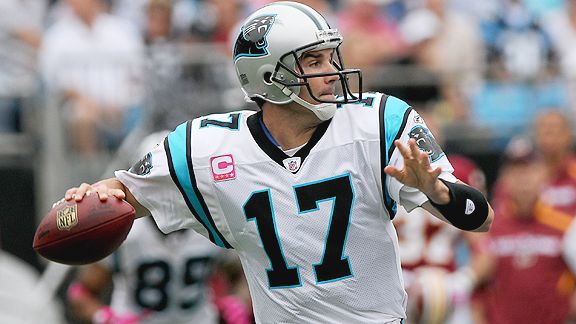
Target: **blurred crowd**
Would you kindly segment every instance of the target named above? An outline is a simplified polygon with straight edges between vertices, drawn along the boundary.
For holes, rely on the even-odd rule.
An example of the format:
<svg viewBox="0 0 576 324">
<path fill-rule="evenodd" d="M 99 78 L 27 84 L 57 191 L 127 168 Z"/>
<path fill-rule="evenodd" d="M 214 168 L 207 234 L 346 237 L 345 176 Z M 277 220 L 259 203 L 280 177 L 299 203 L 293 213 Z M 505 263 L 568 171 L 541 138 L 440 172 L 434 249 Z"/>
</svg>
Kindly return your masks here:
<svg viewBox="0 0 576 324">
<path fill-rule="evenodd" d="M 436 219 L 420 208 L 409 213 L 400 208 L 394 222 L 398 234 L 404 279 L 408 297 L 408 317 L 410 323 L 431 324 L 453 324 L 576 323 L 576 317 L 576 203 L 576 156 L 574 152 L 574 132 L 567 115 L 557 111 L 539 112 L 530 125 L 532 133 L 514 136 L 509 140 L 497 161 L 498 169 L 493 185 L 486 184 L 485 170 L 472 159 L 459 154 L 448 154 L 456 178 L 482 191 L 491 190 L 491 204 L 495 212 L 495 219 L 489 232 L 485 233 L 462 232 Z M 443 138 L 433 119 L 428 119 L 428 125 L 442 144 Z"/>
<path fill-rule="evenodd" d="M 496 150 L 504 154 L 492 164 L 499 166 L 494 183 L 485 179 L 482 168 L 464 156 L 450 155 L 458 178 L 490 194 L 497 217 L 490 234 L 470 236 L 446 229 L 426 215 L 399 215 L 396 220 L 410 301 L 409 312 L 422 323 L 563 323 L 569 319 L 576 323 L 576 257 L 569 251 L 576 251 L 576 164 L 574 140 L 576 105 L 576 0 L 310 0 L 303 0 L 340 28 L 345 40 L 341 48 L 346 65 L 363 69 L 364 90 L 377 90 L 401 97 L 422 113 L 442 146 L 454 138 L 486 134 L 497 143 Z M 176 127 L 181 122 L 205 113 L 249 108 L 237 84 L 230 59 L 233 36 L 242 17 L 270 0 L 1 0 L 0 5 L 0 134 L 39 134 L 37 129 L 54 126 L 44 122 L 48 105 L 56 113 L 66 137 L 66 149 L 89 157 L 118 148 L 134 129 L 145 129 L 139 137 Z M 249 297 L 239 262 L 225 258 L 216 271 L 219 279 L 207 285 L 217 297 L 214 303 L 222 323 L 243 323 L 251 321 Z"/>
<path fill-rule="evenodd" d="M 0 8 L 0 133 L 25 131 L 42 122 L 41 112 L 49 102 L 56 105 L 70 138 L 70 147 L 84 154 L 118 147 L 123 138 L 142 120 L 152 120 L 151 131 L 173 127 L 178 122 L 209 111 L 223 111 L 242 108 L 243 100 L 230 69 L 231 37 L 242 16 L 271 0 L 4 0 Z M 346 65 L 364 69 L 365 90 L 383 91 L 413 102 L 423 103 L 444 126 L 465 125 L 469 128 L 487 131 L 490 136 L 507 138 L 524 130 L 539 111 L 553 109 L 575 113 L 574 82 L 576 75 L 576 0 L 489 0 L 474 4 L 461 0 L 307 0 L 302 2 L 316 8 L 339 27 L 345 38 L 343 49 Z"/>
</svg>

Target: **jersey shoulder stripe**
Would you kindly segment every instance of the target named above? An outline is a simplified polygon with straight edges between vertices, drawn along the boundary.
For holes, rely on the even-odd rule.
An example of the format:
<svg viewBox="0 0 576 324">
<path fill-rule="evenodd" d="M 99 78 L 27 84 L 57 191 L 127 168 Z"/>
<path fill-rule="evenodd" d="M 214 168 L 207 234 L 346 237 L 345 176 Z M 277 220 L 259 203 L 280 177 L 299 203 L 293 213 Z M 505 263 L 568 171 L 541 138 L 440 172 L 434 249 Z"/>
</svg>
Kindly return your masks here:
<svg viewBox="0 0 576 324">
<path fill-rule="evenodd" d="M 216 226 L 204 200 L 197 186 L 191 156 L 191 130 L 192 120 L 180 125 L 166 137 L 164 143 L 170 174 L 174 182 L 180 191 L 188 207 L 196 219 L 205 227 L 209 234 L 209 239 L 218 246 L 227 248 L 231 248 L 231 246 L 220 232 Z"/>
<path fill-rule="evenodd" d="M 388 163 L 395 149 L 394 142 L 395 140 L 399 139 L 402 134 L 407 123 L 408 117 L 413 109 L 405 102 L 395 97 L 390 96 L 388 99 L 384 108 L 384 118 L 380 121 L 385 124 L 386 136 L 386 150 L 387 154 L 386 161 Z"/>
<path fill-rule="evenodd" d="M 380 137 L 381 181 L 383 189 L 385 205 L 392 220 L 396 212 L 396 203 L 391 197 L 386 187 L 386 174 L 383 170 L 388 164 L 395 148 L 394 141 L 400 138 L 406 125 L 407 121 L 412 109 L 407 103 L 393 96 L 382 95 L 379 108 Z"/>
</svg>

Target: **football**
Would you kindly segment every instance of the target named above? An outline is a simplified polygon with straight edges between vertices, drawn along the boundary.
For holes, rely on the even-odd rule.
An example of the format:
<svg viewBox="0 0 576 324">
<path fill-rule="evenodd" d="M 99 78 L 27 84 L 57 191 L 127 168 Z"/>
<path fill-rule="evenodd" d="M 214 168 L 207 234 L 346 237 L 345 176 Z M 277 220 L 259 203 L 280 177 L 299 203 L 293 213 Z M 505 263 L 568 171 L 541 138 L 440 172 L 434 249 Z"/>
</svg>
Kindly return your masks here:
<svg viewBox="0 0 576 324">
<path fill-rule="evenodd" d="M 52 208 L 43 218 L 37 228 L 34 238 L 33 247 L 36 252 L 48 260 L 69 265 L 81 265 L 95 262 L 111 254 L 124 241 L 132 226 L 135 216 L 135 210 L 130 204 L 123 200 L 111 196 L 104 202 L 100 200 L 97 194 L 86 195 L 79 203 L 73 200 L 59 203 Z"/>
</svg>

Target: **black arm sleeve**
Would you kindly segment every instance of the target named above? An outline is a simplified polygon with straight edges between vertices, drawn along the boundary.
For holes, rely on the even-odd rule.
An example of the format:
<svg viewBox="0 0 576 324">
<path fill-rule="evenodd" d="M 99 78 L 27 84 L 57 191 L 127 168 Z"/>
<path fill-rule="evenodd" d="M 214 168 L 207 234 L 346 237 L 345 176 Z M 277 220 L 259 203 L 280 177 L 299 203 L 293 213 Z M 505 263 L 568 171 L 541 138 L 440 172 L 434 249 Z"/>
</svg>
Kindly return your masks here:
<svg viewBox="0 0 576 324">
<path fill-rule="evenodd" d="M 440 179 L 449 189 L 450 202 L 443 205 L 436 204 L 429 198 L 430 202 L 451 224 L 460 229 L 468 231 L 474 230 L 480 227 L 486 220 L 488 216 L 488 202 L 482 193 L 473 187 L 458 183 L 453 183 Z"/>
</svg>

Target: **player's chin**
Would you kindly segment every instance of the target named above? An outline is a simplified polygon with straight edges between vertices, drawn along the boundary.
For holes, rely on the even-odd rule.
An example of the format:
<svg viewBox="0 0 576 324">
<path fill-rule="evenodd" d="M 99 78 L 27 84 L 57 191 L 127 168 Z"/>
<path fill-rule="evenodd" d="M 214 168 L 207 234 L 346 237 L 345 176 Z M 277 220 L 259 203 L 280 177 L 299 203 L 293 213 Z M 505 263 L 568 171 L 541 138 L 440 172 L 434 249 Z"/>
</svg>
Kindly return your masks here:
<svg viewBox="0 0 576 324">
<path fill-rule="evenodd" d="M 321 101 L 322 102 L 334 102 L 336 100 L 336 96 L 335 95 L 331 93 L 326 93 L 328 94 L 321 94 L 319 97 L 319 98 Z"/>
</svg>

